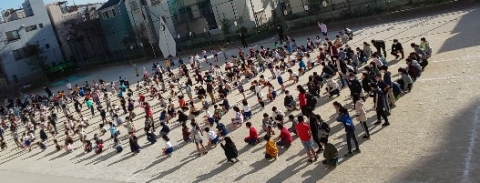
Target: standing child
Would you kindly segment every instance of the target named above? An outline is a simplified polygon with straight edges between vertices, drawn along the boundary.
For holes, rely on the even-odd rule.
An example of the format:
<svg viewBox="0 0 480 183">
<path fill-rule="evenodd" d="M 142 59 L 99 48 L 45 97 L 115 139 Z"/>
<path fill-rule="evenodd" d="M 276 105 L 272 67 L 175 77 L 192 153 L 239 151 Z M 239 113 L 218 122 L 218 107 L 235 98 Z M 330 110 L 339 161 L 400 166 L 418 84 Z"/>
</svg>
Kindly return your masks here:
<svg viewBox="0 0 480 183">
<path fill-rule="evenodd" d="M 198 154 L 198 156 L 202 156 L 200 155 L 205 154 L 209 153 L 208 152 L 204 145 L 203 146 L 203 141 L 201 136 L 203 136 L 203 134 L 200 128 L 193 118 L 191 123 L 192 129 L 190 133 L 193 137 L 194 142 L 196 146 Z M 202 152 L 201 150 L 203 150 L 203 153 Z"/>
<path fill-rule="evenodd" d="M 228 58 L 226 51 L 226 47 L 223 45 L 221 45 L 221 50 L 225 60 L 229 59 Z"/>
<path fill-rule="evenodd" d="M 365 131 L 365 135 L 361 138 L 367 139 L 371 138 L 370 137 L 369 129 L 367 124 L 366 121 L 367 121 L 365 107 L 364 109 L 365 96 L 361 96 L 359 101 L 358 99 L 355 104 L 356 118 L 360 123 L 364 129 Z"/>
<path fill-rule="evenodd" d="M 204 49 L 203 48 L 202 53 L 203 57 L 206 63 L 208 63 L 207 55 L 207 51 Z"/>
<path fill-rule="evenodd" d="M 291 122 L 292 124 L 292 125 L 289 130 L 289 131 L 295 133 L 293 134 L 297 135 L 297 133 L 295 129 L 295 127 L 298 123 L 297 119 L 295 119 L 295 116 L 290 114 L 288 117 L 288 122 Z"/>
<path fill-rule="evenodd" d="M 218 62 L 218 55 L 217 51 L 213 48 L 211 49 L 211 53 L 214 59 L 214 62 Z"/>
<path fill-rule="evenodd" d="M 191 141 L 190 138 L 190 132 L 188 127 L 186 123 L 182 123 L 182 136 L 185 143 L 189 143 Z"/>
<path fill-rule="evenodd" d="M 242 94 L 244 101 L 246 98 L 246 97 L 244 93 L 245 92 L 244 89 L 243 85 L 240 83 L 239 82 L 235 82 L 235 84 L 233 85 L 237 86 L 238 91 L 239 89 L 240 94 Z"/>
</svg>

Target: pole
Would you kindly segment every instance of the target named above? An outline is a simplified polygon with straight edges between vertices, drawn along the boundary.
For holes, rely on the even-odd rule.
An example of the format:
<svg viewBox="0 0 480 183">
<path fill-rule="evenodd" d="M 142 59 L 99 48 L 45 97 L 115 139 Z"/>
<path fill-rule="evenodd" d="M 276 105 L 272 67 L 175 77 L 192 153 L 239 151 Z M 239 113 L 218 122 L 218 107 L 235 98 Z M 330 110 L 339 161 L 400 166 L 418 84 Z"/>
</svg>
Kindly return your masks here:
<svg viewBox="0 0 480 183">
<path fill-rule="evenodd" d="M 157 58 L 157 56 L 154 48 L 152 43 L 150 43 L 154 56 L 154 58 Z"/>
<path fill-rule="evenodd" d="M 308 23 L 307 16 L 307 9 L 306 11 L 304 0 L 301 0 L 302 6 L 302 7 L 304 10 L 304 14 L 305 22 Z"/>
</svg>

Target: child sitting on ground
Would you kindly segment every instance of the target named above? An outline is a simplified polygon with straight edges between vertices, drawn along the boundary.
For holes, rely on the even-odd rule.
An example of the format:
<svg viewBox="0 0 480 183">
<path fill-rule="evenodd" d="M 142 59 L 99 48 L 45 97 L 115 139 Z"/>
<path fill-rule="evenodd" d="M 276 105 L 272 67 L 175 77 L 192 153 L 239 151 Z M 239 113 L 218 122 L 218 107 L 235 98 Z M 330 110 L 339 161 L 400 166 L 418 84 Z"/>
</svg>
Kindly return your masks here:
<svg viewBox="0 0 480 183">
<path fill-rule="evenodd" d="M 278 156 L 278 149 L 275 142 L 272 140 L 270 135 L 268 134 L 264 136 L 264 138 L 267 142 L 265 147 L 266 149 L 265 153 L 265 157 L 267 160 L 271 160 L 272 159 L 276 160 Z"/>
<path fill-rule="evenodd" d="M 274 131 L 272 129 L 273 124 L 273 120 L 271 119 L 267 113 L 264 113 L 263 115 L 262 126 L 263 130 L 269 135 L 275 135 Z"/>
<path fill-rule="evenodd" d="M 165 142 L 165 148 L 163 148 L 163 156 L 166 156 L 171 157 L 171 156 L 173 152 L 173 147 L 168 136 L 167 135 L 163 135 L 165 136 L 162 136 L 162 138 Z"/>
<path fill-rule="evenodd" d="M 289 115 L 288 118 L 288 122 L 291 122 L 292 124 L 292 125 L 289 129 L 289 131 L 295 133 L 293 134 L 297 135 L 297 131 L 296 131 L 295 127 L 298 123 L 297 119 L 295 119 L 294 115 Z"/>
<path fill-rule="evenodd" d="M 340 96 L 340 89 L 339 85 L 336 81 L 332 79 L 327 76 L 327 78 L 326 76 L 327 82 L 326 89 L 329 94 L 329 98 L 333 97 L 335 95 Z"/>
<path fill-rule="evenodd" d="M 88 153 L 92 151 L 93 149 L 93 148 L 92 144 L 90 140 L 86 140 L 88 141 L 85 141 L 84 150 L 85 153 Z"/>
<path fill-rule="evenodd" d="M 123 147 L 120 141 L 120 139 L 119 141 L 116 137 L 114 140 L 114 143 L 112 147 L 116 150 L 116 153 L 121 153 L 123 151 Z"/>
</svg>

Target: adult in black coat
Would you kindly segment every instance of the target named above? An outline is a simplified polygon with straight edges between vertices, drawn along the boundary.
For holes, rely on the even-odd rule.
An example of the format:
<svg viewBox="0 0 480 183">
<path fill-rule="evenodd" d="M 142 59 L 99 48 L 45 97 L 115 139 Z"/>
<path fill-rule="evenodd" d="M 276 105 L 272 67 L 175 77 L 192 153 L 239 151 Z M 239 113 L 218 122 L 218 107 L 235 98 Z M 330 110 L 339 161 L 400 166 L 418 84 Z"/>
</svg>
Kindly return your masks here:
<svg viewBox="0 0 480 183">
<path fill-rule="evenodd" d="M 362 85 L 358 79 L 357 79 L 353 73 L 350 73 L 349 75 L 348 86 L 350 90 L 353 101 L 353 105 L 354 104 L 360 99 L 360 95 L 362 91 Z"/>
<path fill-rule="evenodd" d="M 227 162 L 235 162 L 231 159 L 235 159 L 236 161 L 240 161 L 236 158 L 238 158 L 238 151 L 235 144 L 230 137 L 228 137 L 228 136 L 224 138 L 225 142 L 225 144 L 222 143 L 220 144 L 225 153 L 225 154 L 227 158 Z"/>
<path fill-rule="evenodd" d="M 318 146 L 320 148 L 317 151 L 317 153 L 321 153 L 323 150 L 321 143 L 320 145 L 319 131 L 319 127 L 317 121 L 316 115 L 312 112 L 308 115 L 309 119 L 310 127 L 312 134 L 311 134 L 314 141 Z"/>
<path fill-rule="evenodd" d="M 377 53 L 381 54 L 383 50 L 383 56 L 387 57 L 386 56 L 385 43 L 383 40 L 372 40 L 371 42 L 376 49 L 377 51 Z"/>
</svg>

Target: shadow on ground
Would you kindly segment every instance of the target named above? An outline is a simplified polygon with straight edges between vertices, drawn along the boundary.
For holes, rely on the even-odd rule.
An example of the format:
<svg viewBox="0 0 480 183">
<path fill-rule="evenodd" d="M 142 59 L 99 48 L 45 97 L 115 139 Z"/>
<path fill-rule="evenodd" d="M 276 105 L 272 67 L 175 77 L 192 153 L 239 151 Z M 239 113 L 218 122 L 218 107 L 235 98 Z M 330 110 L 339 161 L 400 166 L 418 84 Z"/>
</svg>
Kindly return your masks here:
<svg viewBox="0 0 480 183">
<path fill-rule="evenodd" d="M 446 52 L 453 51 L 475 46 L 480 45 L 480 37 L 471 35 L 478 35 L 478 24 L 472 23 L 473 22 L 477 22 L 480 15 L 480 11 L 477 6 L 475 9 L 461 17 L 457 24 L 452 32 L 454 35 L 446 40 L 437 53 L 442 53 Z"/>
<path fill-rule="evenodd" d="M 480 116 L 480 99 L 479 99 L 462 109 L 459 109 L 457 114 L 449 122 L 450 127 L 447 131 L 441 132 L 444 138 L 435 142 L 440 142 L 432 153 L 432 156 L 418 155 L 425 157 L 413 166 L 408 168 L 407 171 L 399 173 L 400 174 L 391 181 L 394 182 L 458 182 L 467 183 L 480 181 L 480 176 L 478 173 L 480 170 L 480 163 L 478 153 L 480 153 L 478 146 L 479 135 L 477 130 L 480 130 L 480 124 L 479 120 Z M 434 133 L 441 133 L 439 132 L 431 132 Z"/>
</svg>

